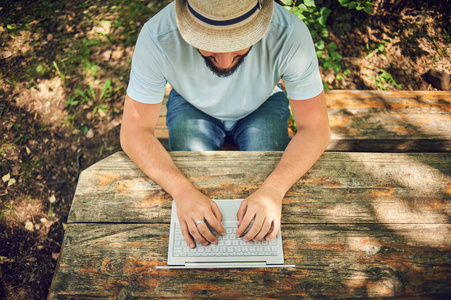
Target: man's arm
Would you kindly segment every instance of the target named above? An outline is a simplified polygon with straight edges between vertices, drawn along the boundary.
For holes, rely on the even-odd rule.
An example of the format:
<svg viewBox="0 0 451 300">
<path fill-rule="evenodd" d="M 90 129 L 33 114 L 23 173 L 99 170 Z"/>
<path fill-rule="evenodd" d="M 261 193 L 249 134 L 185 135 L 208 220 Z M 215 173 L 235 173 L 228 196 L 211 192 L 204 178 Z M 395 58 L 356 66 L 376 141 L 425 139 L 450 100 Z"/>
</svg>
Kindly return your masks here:
<svg viewBox="0 0 451 300">
<path fill-rule="evenodd" d="M 266 179 L 260 188 L 243 201 L 237 215 L 239 223 L 239 227 L 237 231 L 237 235 L 241 236 L 254 218 L 254 224 L 247 234 L 243 238 L 245 241 L 252 240 L 256 241 L 266 237 L 266 239 L 274 238 L 280 230 L 282 201 L 285 194 L 313 165 L 327 148 L 330 138 L 330 128 L 324 91 L 316 97 L 306 100 L 290 100 L 291 107 L 298 130 L 288 145 L 278 165 L 275 169 Z"/>
<path fill-rule="evenodd" d="M 135 101 L 127 95 L 125 100 L 123 117 L 120 136 L 121 144 L 122 148 L 129 157 L 133 160 L 142 171 L 159 185 L 172 196 L 177 205 L 177 212 L 183 235 L 188 245 L 192 248 L 195 246 L 192 237 L 200 243 L 205 244 L 209 242 L 216 243 L 217 239 L 209 230 L 205 222 L 196 226 L 195 222 L 200 219 L 204 219 L 220 234 L 224 234 L 224 230 L 221 223 L 222 216 L 215 202 L 199 192 L 174 164 L 171 158 L 154 134 L 155 128 L 160 114 L 161 104 L 146 104 Z"/>
</svg>

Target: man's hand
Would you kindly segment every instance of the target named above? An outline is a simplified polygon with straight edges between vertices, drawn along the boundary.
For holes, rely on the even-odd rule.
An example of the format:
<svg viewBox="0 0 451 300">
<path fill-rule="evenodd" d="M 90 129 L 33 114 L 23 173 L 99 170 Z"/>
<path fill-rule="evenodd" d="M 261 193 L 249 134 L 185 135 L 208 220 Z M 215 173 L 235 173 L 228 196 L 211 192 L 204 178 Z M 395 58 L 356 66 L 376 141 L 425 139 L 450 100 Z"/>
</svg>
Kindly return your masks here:
<svg viewBox="0 0 451 300">
<path fill-rule="evenodd" d="M 176 202 L 178 219 L 180 224 L 182 233 L 187 244 L 191 248 L 195 248 L 195 244 L 193 238 L 198 242 L 204 245 L 208 245 L 210 242 L 216 244 L 218 241 L 216 237 L 212 234 L 207 225 L 206 222 L 220 235 L 224 235 L 225 231 L 222 225 L 222 215 L 216 203 L 212 200 L 196 190 L 188 192 Z M 196 221 L 203 220 L 206 221 L 196 225 Z"/>
<path fill-rule="evenodd" d="M 282 202 L 283 196 L 282 197 L 269 188 L 264 188 L 262 187 L 243 201 L 237 213 L 238 224 L 237 237 L 241 237 L 254 219 L 254 222 L 252 226 L 242 239 L 247 242 L 251 240 L 258 241 L 264 238 L 268 240 L 274 238 L 280 230 Z"/>
</svg>

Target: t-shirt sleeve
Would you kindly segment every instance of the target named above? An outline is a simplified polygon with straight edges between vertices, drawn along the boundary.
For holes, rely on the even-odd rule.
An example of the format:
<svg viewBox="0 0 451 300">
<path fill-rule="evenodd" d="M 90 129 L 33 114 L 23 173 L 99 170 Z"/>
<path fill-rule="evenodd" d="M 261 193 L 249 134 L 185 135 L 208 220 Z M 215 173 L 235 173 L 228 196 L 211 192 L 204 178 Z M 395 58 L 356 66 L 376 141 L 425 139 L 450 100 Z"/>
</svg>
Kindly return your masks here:
<svg viewBox="0 0 451 300">
<path fill-rule="evenodd" d="M 293 29 L 285 47 L 285 51 L 284 55 L 285 59 L 285 69 L 283 73 L 283 77 L 288 96 L 290 99 L 297 100 L 304 100 L 312 98 L 320 94 L 323 89 L 323 85 L 318 66 L 318 59 L 316 55 L 315 47 L 310 33 L 306 25 L 300 19 L 295 19 Z"/>
<path fill-rule="evenodd" d="M 142 29 L 139 35 L 133 55 L 132 60 L 129 84 L 127 88 L 127 94 L 134 100 L 144 103 L 152 104 L 159 103 L 163 100 L 165 88 L 167 83 L 166 79 L 163 75 L 162 71 L 165 67 L 165 60 L 164 55 L 152 38 L 148 25 L 147 23 Z"/>
</svg>

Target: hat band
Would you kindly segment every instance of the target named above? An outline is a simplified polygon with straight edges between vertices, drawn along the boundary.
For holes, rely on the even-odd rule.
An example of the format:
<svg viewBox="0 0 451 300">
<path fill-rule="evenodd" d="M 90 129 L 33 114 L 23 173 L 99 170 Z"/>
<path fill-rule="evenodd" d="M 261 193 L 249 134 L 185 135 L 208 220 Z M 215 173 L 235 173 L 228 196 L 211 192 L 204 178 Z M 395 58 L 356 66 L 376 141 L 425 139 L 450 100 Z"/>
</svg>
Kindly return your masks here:
<svg viewBox="0 0 451 300">
<path fill-rule="evenodd" d="M 202 15 L 193 9 L 189 3 L 189 1 L 185 1 L 187 2 L 187 6 L 191 14 L 199 20 L 207 24 L 215 26 L 228 26 L 237 24 L 244 21 L 245 20 L 252 16 L 257 10 L 261 9 L 261 2 L 262 1 L 258 0 L 256 5 L 253 8 L 243 15 L 229 20 L 214 20 L 206 17 Z"/>
</svg>

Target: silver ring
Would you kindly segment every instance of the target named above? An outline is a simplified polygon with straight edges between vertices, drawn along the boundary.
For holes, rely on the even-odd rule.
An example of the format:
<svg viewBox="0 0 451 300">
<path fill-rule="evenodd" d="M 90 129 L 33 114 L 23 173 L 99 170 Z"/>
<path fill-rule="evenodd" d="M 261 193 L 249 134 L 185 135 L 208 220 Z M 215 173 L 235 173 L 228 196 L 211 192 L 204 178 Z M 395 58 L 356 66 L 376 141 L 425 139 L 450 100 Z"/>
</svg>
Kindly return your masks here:
<svg viewBox="0 0 451 300">
<path fill-rule="evenodd" d="M 195 222 L 196 227 L 197 226 L 202 223 L 204 223 L 204 219 L 201 219 Z"/>
</svg>

